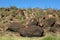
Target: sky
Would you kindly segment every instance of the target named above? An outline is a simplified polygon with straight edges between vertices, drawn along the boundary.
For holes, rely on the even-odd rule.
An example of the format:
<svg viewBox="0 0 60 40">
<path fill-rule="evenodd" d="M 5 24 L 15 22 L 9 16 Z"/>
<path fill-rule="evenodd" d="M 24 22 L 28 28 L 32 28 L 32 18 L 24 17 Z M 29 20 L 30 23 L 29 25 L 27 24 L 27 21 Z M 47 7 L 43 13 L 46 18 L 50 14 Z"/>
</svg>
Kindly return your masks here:
<svg viewBox="0 0 60 40">
<path fill-rule="evenodd" d="M 44 8 L 51 8 L 56 9 L 60 9 L 60 0 L 0 0 L 0 7 L 5 7 L 16 6 L 18 8 L 37 8 L 35 7 Z"/>
</svg>

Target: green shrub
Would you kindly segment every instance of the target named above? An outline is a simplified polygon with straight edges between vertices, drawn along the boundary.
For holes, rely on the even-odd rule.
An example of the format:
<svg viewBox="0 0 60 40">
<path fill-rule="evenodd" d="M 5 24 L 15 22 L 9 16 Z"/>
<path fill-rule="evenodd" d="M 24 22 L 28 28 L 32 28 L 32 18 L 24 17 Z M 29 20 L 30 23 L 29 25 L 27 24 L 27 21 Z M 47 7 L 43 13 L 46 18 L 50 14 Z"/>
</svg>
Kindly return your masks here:
<svg viewBox="0 0 60 40">
<path fill-rule="evenodd" d="M 49 36 L 42 39 L 43 40 L 56 40 L 56 38 L 51 36 Z"/>
</svg>

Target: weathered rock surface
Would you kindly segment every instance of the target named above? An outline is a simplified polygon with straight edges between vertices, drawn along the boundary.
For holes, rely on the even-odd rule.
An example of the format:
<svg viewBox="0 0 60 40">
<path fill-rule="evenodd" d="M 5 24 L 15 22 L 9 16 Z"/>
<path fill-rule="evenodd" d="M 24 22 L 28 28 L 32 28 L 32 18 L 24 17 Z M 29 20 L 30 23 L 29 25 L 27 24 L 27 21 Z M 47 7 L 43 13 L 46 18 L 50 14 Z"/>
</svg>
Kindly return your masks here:
<svg viewBox="0 0 60 40">
<path fill-rule="evenodd" d="M 49 33 L 53 32 L 52 33 L 60 32 L 60 16 L 59 18 L 60 15 L 57 14 L 57 10 L 50 9 L 46 10 L 40 10 L 39 8 L 35 9 L 18 9 L 14 7 L 10 8 L 6 8 L 8 9 L 0 8 L 0 32 L 3 31 L 3 32 L 7 32 L 8 31 L 12 33 L 10 34 L 13 34 L 17 32 L 19 34 L 21 35 L 19 36 L 30 37 L 37 37 L 44 36 L 47 32 L 47 35 L 49 31 Z M 58 13 L 60 14 L 59 11 Z"/>
<path fill-rule="evenodd" d="M 35 37 L 33 36 L 37 37 L 45 35 L 44 34 L 44 32 L 42 28 L 38 26 L 34 25 L 30 25 L 27 27 L 24 26 L 19 23 L 12 23 L 7 30 L 14 32 L 16 32 L 20 33 L 21 37 L 22 36 Z"/>
<path fill-rule="evenodd" d="M 44 35 L 44 31 L 41 27 L 33 25 L 30 25 L 32 26 L 28 26 L 27 28 L 22 28 L 20 32 L 21 36 L 25 36 L 28 37 L 26 36 L 31 37 L 40 37 Z"/>
</svg>

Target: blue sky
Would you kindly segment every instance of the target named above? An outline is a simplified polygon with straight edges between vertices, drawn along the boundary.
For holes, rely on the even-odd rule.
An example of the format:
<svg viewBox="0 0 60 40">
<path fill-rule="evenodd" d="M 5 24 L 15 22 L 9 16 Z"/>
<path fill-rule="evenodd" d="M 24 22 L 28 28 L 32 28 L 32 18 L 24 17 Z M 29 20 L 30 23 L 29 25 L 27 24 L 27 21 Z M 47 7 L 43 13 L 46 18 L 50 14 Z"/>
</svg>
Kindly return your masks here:
<svg viewBox="0 0 60 40">
<path fill-rule="evenodd" d="M 60 0 L 0 0 L 0 7 L 6 7 L 15 6 L 19 8 L 33 8 L 37 7 L 42 8 L 49 8 L 60 9 Z"/>
</svg>

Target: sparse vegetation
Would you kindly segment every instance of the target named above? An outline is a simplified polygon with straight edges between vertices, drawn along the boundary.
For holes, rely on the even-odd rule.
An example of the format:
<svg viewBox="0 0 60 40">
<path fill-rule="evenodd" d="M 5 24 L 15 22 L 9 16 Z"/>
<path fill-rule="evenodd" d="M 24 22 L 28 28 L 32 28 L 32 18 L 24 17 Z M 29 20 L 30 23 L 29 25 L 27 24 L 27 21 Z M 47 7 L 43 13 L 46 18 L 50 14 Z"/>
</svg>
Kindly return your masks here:
<svg viewBox="0 0 60 40">
<path fill-rule="evenodd" d="M 26 9 L 20 9 L 20 8 L 16 8 L 15 6 L 11 6 L 10 8 L 0 8 L 0 31 L 3 31 L 3 34 L 5 34 L 4 32 L 7 32 L 8 31 L 8 34 L 10 34 L 10 35 L 7 36 L 2 36 L 0 37 L 0 40 L 60 40 L 60 37 L 59 36 L 56 37 L 56 36 L 50 36 L 47 34 L 50 33 L 51 35 L 53 34 L 56 35 L 56 32 L 58 34 L 60 33 L 60 10 L 55 10 L 55 9 L 47 8 L 47 9 L 39 9 L 39 8 L 26 8 Z M 16 36 L 16 34 L 13 34 L 17 32 L 18 34 L 17 35 L 19 35 L 19 37 Z M 14 35 L 14 37 L 12 36 L 12 34 Z M 23 25 L 24 27 L 20 26 Z M 44 36 L 48 35 L 47 37 Z M 14 24 L 14 21 L 16 24 Z M 0 36 L 2 33 L 0 33 Z M 25 37 L 22 36 L 24 35 Z M 9 32 L 11 32 L 11 34 Z M 15 36 L 17 37 L 15 38 Z M 14 29 L 12 30 L 12 29 Z M 28 37 L 28 36 L 30 36 Z M 13 24 L 12 23 L 13 23 Z M 12 24 L 12 25 L 11 25 Z M 14 25 L 13 24 L 14 24 Z M 10 29 L 9 28 L 10 28 Z M 9 29 L 9 30 L 8 29 Z M 15 31 L 15 32 L 14 31 Z M 14 32 L 14 33 L 13 32 Z M 58 33 L 59 32 L 59 33 Z M 6 33 L 7 34 L 7 33 Z M 12 37 L 11 36 L 12 36 Z M 35 36 L 35 37 L 34 37 Z"/>
</svg>

